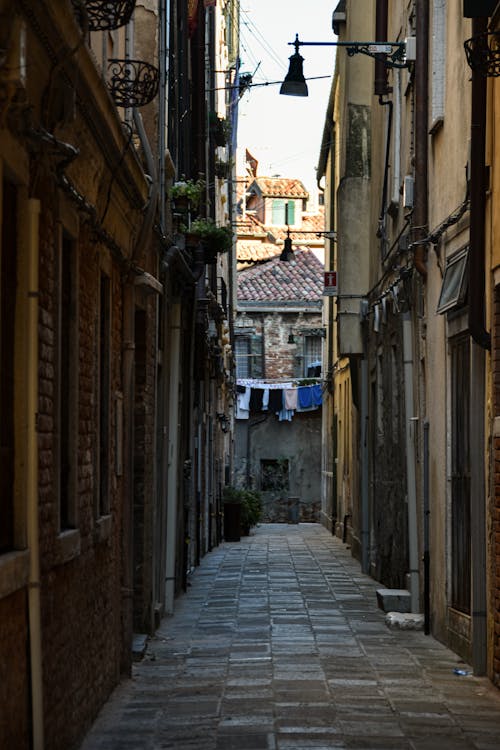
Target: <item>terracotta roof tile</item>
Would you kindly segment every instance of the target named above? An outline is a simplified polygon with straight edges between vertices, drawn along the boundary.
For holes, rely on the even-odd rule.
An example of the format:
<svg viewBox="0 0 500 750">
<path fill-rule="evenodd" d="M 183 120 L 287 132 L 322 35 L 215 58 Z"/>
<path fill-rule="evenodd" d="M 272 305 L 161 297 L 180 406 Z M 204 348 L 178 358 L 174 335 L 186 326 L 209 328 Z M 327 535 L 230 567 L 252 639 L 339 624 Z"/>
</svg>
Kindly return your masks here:
<svg viewBox="0 0 500 750">
<path fill-rule="evenodd" d="M 257 262 L 266 260 L 280 254 L 282 250 L 282 246 L 271 243 L 244 241 L 238 241 L 237 246 L 237 261 L 250 261 Z"/>
<path fill-rule="evenodd" d="M 323 291 L 323 266 L 313 253 L 307 250 L 295 250 L 295 256 L 292 262 L 281 262 L 278 256 L 261 265 L 249 267 L 238 272 L 238 301 L 247 301 L 296 302 L 303 303 L 304 301 L 317 302 L 321 300 Z"/>
<path fill-rule="evenodd" d="M 257 177 L 249 187 L 250 191 L 254 185 L 258 187 L 264 197 L 273 197 L 308 198 L 309 194 L 301 181 L 297 179 L 266 177 Z"/>
</svg>

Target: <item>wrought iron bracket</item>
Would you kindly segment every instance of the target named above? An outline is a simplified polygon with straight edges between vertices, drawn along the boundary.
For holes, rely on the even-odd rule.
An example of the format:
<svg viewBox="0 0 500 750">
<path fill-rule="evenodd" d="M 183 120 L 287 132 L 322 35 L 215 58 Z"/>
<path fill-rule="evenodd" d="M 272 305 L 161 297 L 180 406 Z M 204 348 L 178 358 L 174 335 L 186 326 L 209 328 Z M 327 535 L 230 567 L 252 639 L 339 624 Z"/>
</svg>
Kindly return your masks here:
<svg viewBox="0 0 500 750">
<path fill-rule="evenodd" d="M 346 48 L 348 56 L 353 56 L 357 54 L 362 54 L 373 58 L 383 63 L 386 67 L 395 68 L 409 68 L 409 61 L 405 60 L 406 50 L 406 42 L 376 42 L 372 41 L 364 42 L 353 42 L 349 41 L 345 42 L 306 42 L 299 40 L 297 34 L 295 41 L 287 44 L 294 45 L 297 54 L 300 46 L 333 46 Z"/>
</svg>

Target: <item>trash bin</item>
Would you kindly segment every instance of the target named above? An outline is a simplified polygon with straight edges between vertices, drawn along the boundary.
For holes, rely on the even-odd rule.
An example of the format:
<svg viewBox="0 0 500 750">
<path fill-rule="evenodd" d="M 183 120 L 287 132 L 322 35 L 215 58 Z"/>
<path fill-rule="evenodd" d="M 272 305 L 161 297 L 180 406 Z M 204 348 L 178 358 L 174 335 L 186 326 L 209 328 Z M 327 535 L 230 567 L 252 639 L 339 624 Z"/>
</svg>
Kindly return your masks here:
<svg viewBox="0 0 500 750">
<path fill-rule="evenodd" d="M 224 504 L 224 540 L 230 542 L 240 541 L 241 531 L 241 503 L 234 503 L 228 502 Z"/>
<path fill-rule="evenodd" d="M 299 497 L 288 497 L 288 523 L 293 524 L 299 524 Z"/>
</svg>

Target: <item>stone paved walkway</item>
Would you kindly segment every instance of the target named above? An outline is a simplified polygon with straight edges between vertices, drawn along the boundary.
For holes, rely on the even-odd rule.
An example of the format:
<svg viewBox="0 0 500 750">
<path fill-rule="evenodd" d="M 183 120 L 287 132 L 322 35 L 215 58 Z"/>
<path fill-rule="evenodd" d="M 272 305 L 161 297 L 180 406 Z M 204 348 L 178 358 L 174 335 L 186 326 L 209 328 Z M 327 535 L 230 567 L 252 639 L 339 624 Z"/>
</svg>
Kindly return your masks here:
<svg viewBox="0 0 500 750">
<path fill-rule="evenodd" d="M 300 750 L 342 748 L 389 750 L 498 750 L 500 746 L 500 693 L 485 678 L 455 675 L 453 669 L 468 667 L 436 640 L 422 633 L 388 630 L 376 602 L 376 582 L 364 575 L 343 544 L 320 525 L 263 525 L 239 543 L 225 543 L 206 556 L 194 574 L 189 591 L 177 601 L 175 616 L 165 619 L 149 644 L 147 656 L 134 667 L 133 679 L 121 684 L 103 710 L 80 750 Z"/>
</svg>

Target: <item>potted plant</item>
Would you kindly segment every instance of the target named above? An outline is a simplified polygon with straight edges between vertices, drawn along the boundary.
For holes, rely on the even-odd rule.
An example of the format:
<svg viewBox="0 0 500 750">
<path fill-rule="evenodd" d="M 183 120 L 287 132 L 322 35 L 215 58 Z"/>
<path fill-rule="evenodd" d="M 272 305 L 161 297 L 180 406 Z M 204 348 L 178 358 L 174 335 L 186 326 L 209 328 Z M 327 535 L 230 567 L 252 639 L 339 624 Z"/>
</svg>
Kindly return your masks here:
<svg viewBox="0 0 500 750">
<path fill-rule="evenodd" d="M 200 218 L 193 221 L 189 229 L 189 234 L 199 238 L 205 248 L 205 256 L 208 263 L 215 262 L 217 253 L 227 252 L 231 248 L 232 242 L 232 231 L 230 226 L 217 226 L 212 219 L 202 219 Z"/>
<path fill-rule="evenodd" d="M 231 163 L 216 158 L 215 162 L 214 171 L 216 176 L 223 179 L 229 177 L 231 169 Z"/>
<path fill-rule="evenodd" d="M 223 491 L 224 513 L 224 537 L 226 541 L 239 541 L 241 535 L 248 535 L 251 528 L 257 524 L 260 520 L 262 512 L 262 505 L 260 495 L 257 491 L 241 488 L 236 488 L 232 486 L 226 486 Z"/>
<path fill-rule="evenodd" d="M 175 212 L 180 213 L 187 213 L 192 208 L 198 208 L 201 200 L 201 197 L 206 187 L 205 181 L 201 179 L 196 180 L 188 180 L 184 179 L 174 182 L 170 189 L 170 194 Z"/>
<path fill-rule="evenodd" d="M 216 112 L 211 112 L 209 117 L 210 131 L 217 146 L 225 146 L 227 143 L 231 134 L 231 126 L 229 121 L 224 118 L 219 117 Z"/>
<path fill-rule="evenodd" d="M 245 489 L 241 490 L 242 494 L 241 528 L 243 535 L 247 535 L 250 533 L 250 529 L 259 522 L 262 514 L 262 503 L 260 493 L 254 490 Z"/>
</svg>

